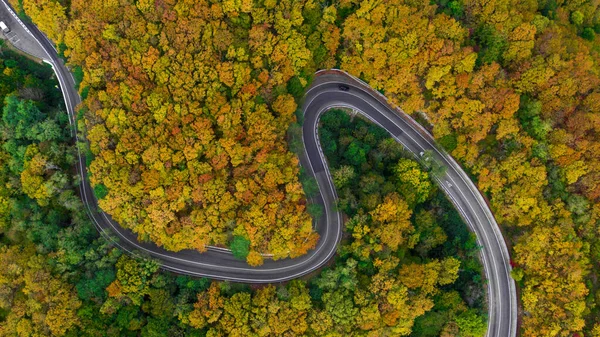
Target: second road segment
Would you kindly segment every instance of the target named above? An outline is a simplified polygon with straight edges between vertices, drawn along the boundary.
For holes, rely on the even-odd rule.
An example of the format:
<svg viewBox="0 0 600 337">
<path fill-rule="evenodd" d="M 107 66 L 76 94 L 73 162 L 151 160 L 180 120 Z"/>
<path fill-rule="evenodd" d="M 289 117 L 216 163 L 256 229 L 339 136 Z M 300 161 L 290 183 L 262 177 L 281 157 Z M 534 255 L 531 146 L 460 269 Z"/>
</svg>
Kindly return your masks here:
<svg viewBox="0 0 600 337">
<path fill-rule="evenodd" d="M 317 181 L 320 193 L 314 201 L 324 206 L 324 215 L 316 222 L 315 230 L 321 235 L 316 247 L 305 255 L 296 259 L 268 260 L 260 267 L 250 267 L 245 262 L 234 258 L 228 250 L 213 248 L 204 253 L 191 250 L 171 252 L 148 242 L 139 242 L 135 234 L 121 227 L 107 214 L 98 210 L 97 203 L 88 180 L 85 159 L 82 154 L 78 154 L 77 172 L 81 176 L 80 195 L 90 217 L 100 232 L 128 253 L 140 252 L 160 261 L 162 268 L 178 273 L 248 283 L 269 283 L 285 281 L 305 275 L 320 268 L 334 256 L 343 231 L 342 215 L 336 209 L 337 196 L 318 137 L 319 117 L 326 111 L 335 107 L 346 107 L 358 112 L 387 131 L 397 141 L 416 156 L 426 150 L 432 151 L 434 158 L 446 167 L 446 173 L 437 179 L 439 184 L 476 236 L 478 243 L 482 246 L 481 257 L 488 282 L 488 337 L 515 337 L 517 328 L 517 304 L 515 284 L 510 275 L 509 253 L 498 226 L 488 206 L 476 187 L 459 165 L 435 144 L 434 138 L 402 111 L 387 104 L 386 99 L 362 82 L 342 71 L 331 70 L 318 72 L 312 84 L 307 90 L 302 108 L 304 119 L 302 131 L 305 153 L 300 156 L 300 163 Z M 10 17 L 14 24 L 12 28 L 16 33 L 36 41 L 39 45 L 20 48 L 37 57 L 45 54 L 44 61 L 52 65 L 58 79 L 76 141 L 86 141 L 78 138 L 75 108 L 81 101 L 71 74 L 48 39 L 33 24 L 25 24 L 18 19 L 8 4 L 3 0 L 0 12 L 4 18 Z"/>
</svg>

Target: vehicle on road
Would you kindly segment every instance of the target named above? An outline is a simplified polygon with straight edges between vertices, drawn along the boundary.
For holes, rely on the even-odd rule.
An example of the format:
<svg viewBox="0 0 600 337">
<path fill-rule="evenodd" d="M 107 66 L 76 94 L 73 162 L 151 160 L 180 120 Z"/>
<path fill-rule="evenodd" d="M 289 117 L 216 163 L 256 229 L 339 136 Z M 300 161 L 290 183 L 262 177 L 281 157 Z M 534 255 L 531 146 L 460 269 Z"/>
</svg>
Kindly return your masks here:
<svg viewBox="0 0 600 337">
<path fill-rule="evenodd" d="M 10 28 L 2 21 L 0 21 L 0 28 L 4 33 L 8 33 L 10 32 Z"/>
<path fill-rule="evenodd" d="M 350 87 L 349 89 L 349 86 L 342 84 L 339 85 L 339 90 L 344 91 L 349 91 Z"/>
</svg>

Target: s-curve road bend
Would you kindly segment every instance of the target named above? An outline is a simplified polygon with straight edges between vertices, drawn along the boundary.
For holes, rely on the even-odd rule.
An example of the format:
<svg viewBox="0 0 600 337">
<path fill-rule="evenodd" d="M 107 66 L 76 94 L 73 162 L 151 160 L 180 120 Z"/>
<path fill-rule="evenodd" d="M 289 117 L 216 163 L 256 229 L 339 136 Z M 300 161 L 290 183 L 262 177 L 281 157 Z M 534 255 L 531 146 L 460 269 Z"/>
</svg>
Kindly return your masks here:
<svg viewBox="0 0 600 337">
<path fill-rule="evenodd" d="M 324 207 L 324 215 L 315 223 L 315 229 L 320 235 L 320 239 L 315 248 L 302 257 L 275 261 L 267 259 L 261 267 L 250 267 L 246 262 L 234 258 L 229 250 L 210 246 L 205 254 L 192 250 L 171 252 L 148 242 L 140 242 L 134 233 L 121 227 L 107 214 L 98 210 L 97 202 L 87 176 L 87 170 L 83 154 L 78 152 L 77 172 L 81 176 L 80 195 L 90 217 L 101 234 L 127 252 L 145 255 L 160 261 L 162 268 L 173 272 L 216 279 L 250 283 L 273 283 L 285 281 L 305 275 L 321 267 L 334 256 L 342 233 L 342 221 L 340 213 L 335 211 L 335 205 L 337 198 L 329 172 L 307 169 L 311 172 L 318 172 L 316 178 L 319 184 L 320 193 L 313 201 L 319 203 Z M 0 6 L 0 17 L 11 17 L 15 20 L 9 28 L 21 36 L 29 36 L 38 44 L 34 45 L 21 45 L 19 49 L 43 60 L 52 66 L 62 91 L 74 136 L 76 141 L 85 141 L 77 131 L 76 113 L 75 109 L 81 101 L 72 76 L 69 70 L 58 56 L 51 42 L 33 24 L 25 23 L 18 19 L 13 9 L 3 0 Z M 306 154 L 299 159 L 304 167 L 311 165 Z M 322 162 L 313 164 L 324 166 Z"/>
<path fill-rule="evenodd" d="M 303 276 L 320 268 L 334 256 L 342 233 L 342 221 L 340 213 L 334 210 L 337 198 L 330 175 L 320 170 L 307 169 L 311 172 L 317 172 L 316 177 L 321 192 L 313 201 L 321 204 L 324 208 L 324 215 L 315 223 L 315 229 L 320 235 L 320 239 L 315 248 L 302 257 L 275 261 L 267 259 L 261 267 L 250 267 L 245 262 L 234 258 L 229 250 L 210 246 L 207 252 L 201 253 L 191 250 L 171 252 L 148 242 L 140 242 L 134 233 L 121 227 L 107 214 L 98 210 L 98 206 L 88 179 L 84 155 L 80 152 L 78 156 L 77 170 L 81 178 L 80 195 L 88 213 L 100 233 L 127 252 L 145 255 L 160 261 L 162 268 L 174 272 L 223 280 L 252 283 L 272 283 L 285 281 Z M 75 139 L 79 141 L 85 141 L 77 131 L 76 113 L 75 109 L 81 101 L 72 76 L 69 70 L 58 56 L 51 42 L 32 24 L 24 23 L 14 14 L 14 10 L 3 0 L 0 6 L 0 17 L 12 17 L 11 30 L 22 36 L 29 36 L 36 44 L 19 45 L 19 49 L 45 61 L 52 66 L 60 85 Z M 309 163 L 307 154 L 300 157 L 301 165 L 308 168 L 311 164 L 324 166 L 324 163 Z"/>
<path fill-rule="evenodd" d="M 392 108 L 383 96 L 371 88 L 365 83 L 339 70 L 319 71 L 305 97 L 303 134 L 306 150 L 315 173 L 328 172 L 318 139 L 317 130 L 320 114 L 333 107 L 343 107 L 352 109 L 383 128 L 408 150 L 418 158 L 423 151 L 429 150 L 437 161 L 446 167 L 446 173 L 436 181 L 457 209 L 472 231 L 476 234 L 478 243 L 482 248 L 480 255 L 486 274 L 488 289 L 489 315 L 487 337 L 516 337 L 517 323 L 517 300 L 514 280 L 510 276 L 510 259 L 507 247 L 492 213 L 474 184 L 460 166 L 447 154 L 437 146 L 432 136 L 401 110 Z"/>
<path fill-rule="evenodd" d="M 315 229 L 321 236 L 316 247 L 304 256 L 295 259 L 267 260 L 261 267 L 250 267 L 243 261 L 235 259 L 229 251 L 212 247 L 205 253 L 188 250 L 176 252 L 169 252 L 151 243 L 140 242 L 135 234 L 121 227 L 107 214 L 99 210 L 88 179 L 85 159 L 82 154 L 78 154 L 77 172 L 81 176 L 80 195 L 89 215 L 101 234 L 129 253 L 140 253 L 160 261 L 161 267 L 174 272 L 223 280 L 252 283 L 271 283 L 289 280 L 309 273 L 321 267 L 334 256 L 342 233 L 342 222 L 340 213 L 334 210 L 337 198 L 328 167 L 318 140 L 318 124 L 321 113 L 333 107 L 347 107 L 359 112 L 388 131 L 394 138 L 415 155 L 425 150 L 432 150 L 435 158 L 447 167 L 447 172 L 438 182 L 475 234 L 482 248 L 481 255 L 488 283 L 489 321 L 487 337 L 512 337 L 516 335 L 516 314 L 517 310 L 515 286 L 511 278 L 508 251 L 492 214 L 475 186 L 456 162 L 437 147 L 431 137 L 406 115 L 390 107 L 385 100 L 363 83 L 339 71 L 325 71 L 317 74 L 314 82 L 307 91 L 303 108 L 305 119 L 303 126 L 303 138 L 305 145 L 305 153 L 301 155 L 300 162 L 317 180 L 320 192 L 314 201 L 321 204 L 325 211 L 322 217 L 316 221 Z M 20 36 L 36 43 L 18 46 L 23 51 L 42 59 L 52 66 L 60 84 L 75 139 L 80 141 L 75 118 L 75 107 L 81 102 L 71 73 L 58 56 L 52 44 L 34 25 L 21 22 L 7 3 L 3 0 L 0 6 L 0 16 L 14 18 L 11 29 Z M 349 90 L 340 90 L 340 84 L 345 84 Z"/>
</svg>

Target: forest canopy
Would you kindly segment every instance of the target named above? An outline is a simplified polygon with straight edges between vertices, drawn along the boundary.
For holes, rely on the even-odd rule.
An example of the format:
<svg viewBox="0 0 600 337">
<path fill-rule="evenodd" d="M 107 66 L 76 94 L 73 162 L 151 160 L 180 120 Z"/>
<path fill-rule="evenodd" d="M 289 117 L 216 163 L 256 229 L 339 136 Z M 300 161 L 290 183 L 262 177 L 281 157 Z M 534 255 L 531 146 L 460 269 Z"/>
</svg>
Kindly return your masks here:
<svg viewBox="0 0 600 337">
<path fill-rule="evenodd" d="M 365 334 L 430 336 L 458 333 L 462 336 L 481 336 L 486 328 L 485 306 L 481 265 L 477 258 L 479 248 L 456 212 L 431 182 L 430 177 L 382 130 L 361 119 L 352 119 L 343 111 L 326 112 L 320 132 L 328 149 L 337 149 L 327 154 L 343 204 L 343 210 L 350 218 L 345 229 L 350 235 L 342 242 L 336 262 L 308 279 L 273 285 L 249 286 L 178 275 L 160 270 L 157 262 L 135 255 L 125 255 L 97 232 L 75 191 L 80 181 L 72 169 L 76 147 L 70 137 L 67 116 L 49 66 L 42 66 L 5 50 L 0 55 L 0 69 L 6 75 L 0 82 L 0 94 L 4 95 L 0 126 L 0 159 L 2 163 L 0 174 L 0 265 L 0 336 L 210 336 L 221 335 L 244 336 L 361 336 Z M 409 168 L 419 176 L 419 197 L 398 184 L 406 179 L 405 170 L 398 171 L 397 167 Z M 367 149 L 364 160 L 356 166 L 349 143 Z M 248 248 L 247 241 L 236 239 L 236 245 Z M 14 127 L 16 123 L 28 123 L 25 129 Z M 394 236 L 400 226 L 403 235 Z"/>
<path fill-rule="evenodd" d="M 427 127 L 452 156 L 461 162 L 482 190 L 510 243 L 514 277 L 522 291 L 522 336 L 600 335 L 598 267 L 600 260 L 600 132 L 599 57 L 600 9 L 595 1 L 508 0 L 370 1 L 214 1 L 92 1 L 14 0 L 53 39 L 72 65 L 82 67 L 84 76 L 80 87 L 92 154 L 91 179 L 98 187 L 101 207 L 126 226 L 170 249 L 203 248 L 208 244 L 250 243 L 248 255 L 269 251 L 278 257 L 301 255 L 318 240 L 310 225 L 304 193 L 298 182 L 296 158 L 286 148 L 285 132 L 314 69 L 339 67 L 364 80 Z M 394 163 L 398 180 L 408 181 L 410 163 Z M 348 166 L 333 176 L 341 184 L 353 174 Z M 363 200 L 370 207 L 386 203 L 373 197 Z M 425 192 L 410 200 L 397 190 L 409 205 L 425 197 Z M 384 216 L 375 226 L 384 234 L 387 223 Z M 420 192 L 428 190 L 416 180 Z"/>
<path fill-rule="evenodd" d="M 162 2 L 137 2 L 71 1 L 68 22 L 52 14 L 61 5 L 57 2 L 26 2 L 22 6 L 36 20 L 45 17 L 39 28 L 53 30 L 60 49 L 72 64 L 83 67 L 83 77 L 80 86 L 86 97 L 83 106 L 91 153 L 90 178 L 102 209 L 113 216 L 122 226 L 130 228 L 144 240 L 151 240 L 169 250 L 194 249 L 204 251 L 208 245 L 234 245 L 236 237 L 249 241 L 249 256 L 261 253 L 271 254 L 276 258 L 300 256 L 314 246 L 318 238 L 306 209 L 306 199 L 298 178 L 298 160 L 287 148 L 285 137 L 289 124 L 295 120 L 297 101 L 316 68 L 333 66 L 340 30 L 332 24 L 332 17 L 322 17 L 321 4 L 286 1 L 259 4 L 226 2 L 221 4 L 204 1 Z"/>
</svg>

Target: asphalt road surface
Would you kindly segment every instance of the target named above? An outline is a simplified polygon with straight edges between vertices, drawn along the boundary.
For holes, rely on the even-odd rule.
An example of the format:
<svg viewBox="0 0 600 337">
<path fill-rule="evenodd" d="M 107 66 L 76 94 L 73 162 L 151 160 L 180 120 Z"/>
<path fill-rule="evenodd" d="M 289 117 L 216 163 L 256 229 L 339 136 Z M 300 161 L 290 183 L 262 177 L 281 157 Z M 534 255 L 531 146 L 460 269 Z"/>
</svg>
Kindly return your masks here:
<svg viewBox="0 0 600 337">
<path fill-rule="evenodd" d="M 517 321 L 517 305 L 515 285 L 511 277 L 508 250 L 492 213 L 474 184 L 456 162 L 436 146 L 432 137 L 405 113 L 389 106 L 384 97 L 371 89 L 364 83 L 340 71 L 331 70 L 317 73 L 314 81 L 307 91 L 302 109 L 305 116 L 302 130 L 305 152 L 300 158 L 301 165 L 316 178 L 321 193 L 313 200 L 324 207 L 324 214 L 315 224 L 315 230 L 321 235 L 316 248 L 299 258 L 274 261 L 267 259 L 261 267 L 250 267 L 244 261 L 236 260 L 227 249 L 212 247 L 205 253 L 189 250 L 170 252 L 151 243 L 137 241 L 137 236 L 130 231 L 121 227 L 107 214 L 98 210 L 97 203 L 88 180 L 84 155 L 79 152 L 78 172 L 82 179 L 80 194 L 90 216 L 100 233 L 127 252 L 151 257 L 160 261 L 162 268 L 173 272 L 216 279 L 250 283 L 272 283 L 285 281 L 305 275 L 320 268 L 334 256 L 342 235 L 343 224 L 341 214 L 335 210 L 337 195 L 318 138 L 318 121 L 323 112 L 334 107 L 346 107 L 360 113 L 389 132 L 393 137 L 418 158 L 420 151 L 432 150 L 434 157 L 447 168 L 446 173 L 437 181 L 476 236 L 481 247 L 481 256 L 487 280 L 489 313 L 487 337 L 516 337 Z M 74 137 L 78 137 L 75 107 L 81 102 L 71 73 L 59 58 L 52 44 L 34 25 L 21 23 L 13 14 L 4 0 L 0 10 L 0 19 L 9 18 L 9 25 L 14 35 L 19 36 L 16 47 L 52 65 L 60 84 Z M 350 89 L 343 92 L 338 86 L 343 83 Z M 18 41 L 30 41 L 23 45 L 18 45 Z"/>
</svg>

